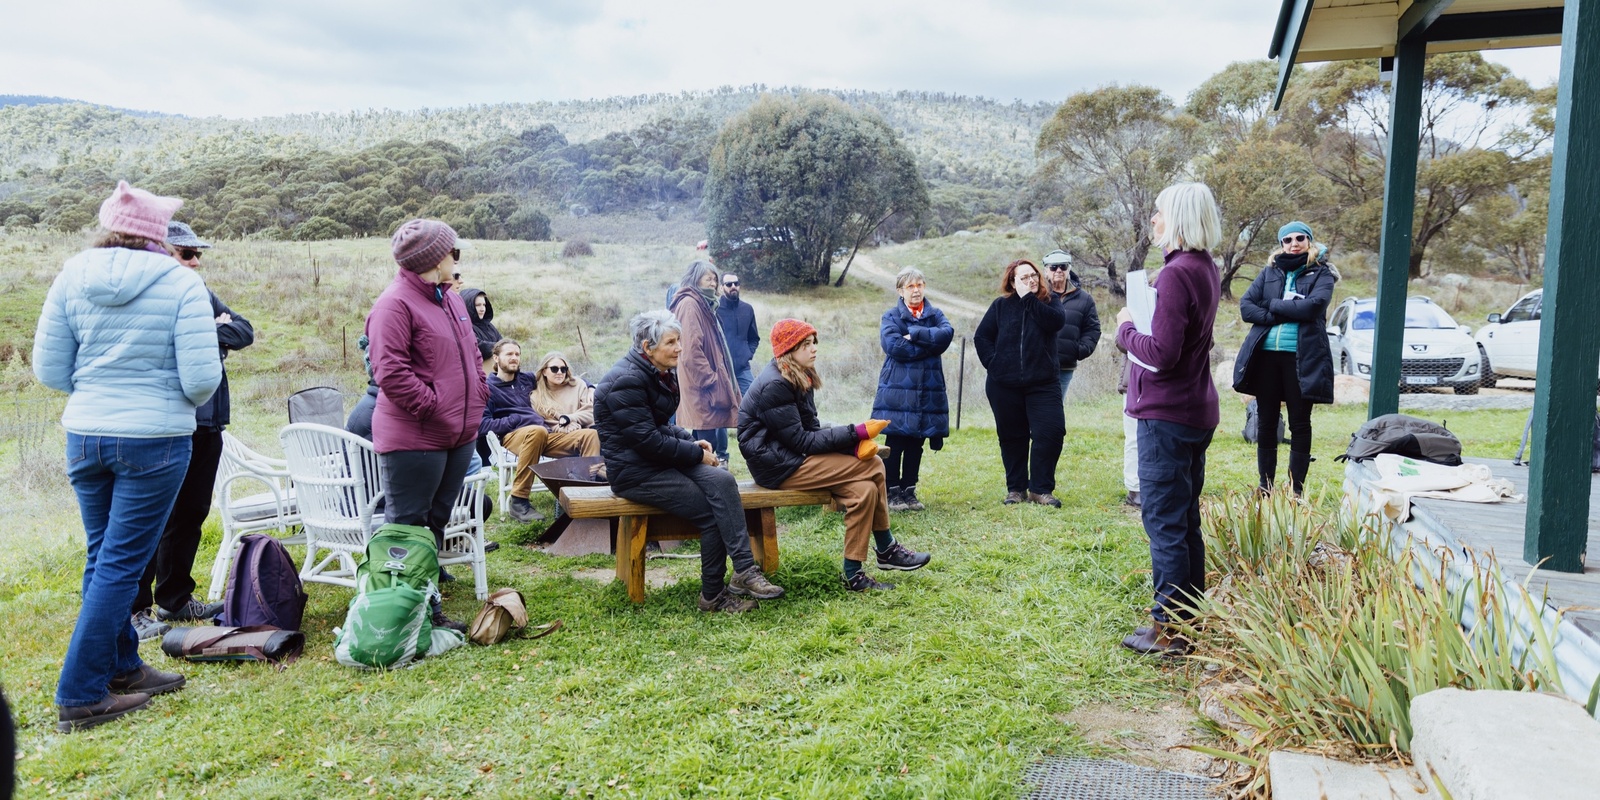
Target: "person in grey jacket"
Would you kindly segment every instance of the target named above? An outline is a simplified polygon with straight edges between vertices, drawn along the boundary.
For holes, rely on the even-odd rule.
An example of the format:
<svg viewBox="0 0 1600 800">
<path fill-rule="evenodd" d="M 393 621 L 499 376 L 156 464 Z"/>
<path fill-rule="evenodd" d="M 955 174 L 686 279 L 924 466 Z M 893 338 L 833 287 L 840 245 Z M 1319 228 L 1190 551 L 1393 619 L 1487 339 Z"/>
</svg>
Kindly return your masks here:
<svg viewBox="0 0 1600 800">
<path fill-rule="evenodd" d="M 1057 335 L 1057 355 L 1059 366 L 1059 384 L 1064 399 L 1079 361 L 1087 358 L 1094 353 L 1101 335 L 1101 326 L 1095 301 L 1089 293 L 1081 289 L 1079 276 L 1071 271 L 1072 255 L 1056 249 L 1043 258 L 1052 300 L 1061 307 L 1065 316 L 1063 325 Z"/>
<path fill-rule="evenodd" d="M 85 531 L 86 553 L 79 614 L 68 643 L 55 696 L 58 712 L 57 730 L 64 733 L 99 725 L 147 707 L 153 695 L 182 689 L 185 676 L 156 670 L 141 660 L 129 613 L 140 576 L 152 558 L 189 465 L 197 408 L 210 398 L 222 380 L 215 316 L 202 278 L 173 259 L 162 244 L 171 216 L 183 202 L 137 189 L 122 181 L 100 208 L 101 233 L 93 247 L 68 260 L 50 288 L 37 326 L 32 355 L 34 374 L 43 385 L 70 394 L 61 420 L 66 432 L 66 468 L 79 505 Z"/>
<path fill-rule="evenodd" d="M 203 604 L 192 595 L 196 586 L 191 573 L 202 534 L 202 526 L 210 510 L 212 494 L 223 447 L 222 432 L 230 421 L 231 408 L 225 365 L 220 384 L 210 399 L 195 409 L 196 422 L 189 465 L 156 551 L 139 582 L 131 619 L 141 641 L 161 636 L 169 629 L 168 621 L 198 621 L 213 618 L 221 611 L 222 603 Z M 208 289 L 209 304 L 215 321 L 220 357 L 224 364 L 229 352 L 250 346 L 255 338 L 252 324 L 232 310 Z M 166 240 L 179 263 L 191 269 L 199 268 L 202 251 L 211 247 L 183 222 L 168 223 Z M 151 614 L 152 602 L 156 606 L 154 618 Z"/>
</svg>

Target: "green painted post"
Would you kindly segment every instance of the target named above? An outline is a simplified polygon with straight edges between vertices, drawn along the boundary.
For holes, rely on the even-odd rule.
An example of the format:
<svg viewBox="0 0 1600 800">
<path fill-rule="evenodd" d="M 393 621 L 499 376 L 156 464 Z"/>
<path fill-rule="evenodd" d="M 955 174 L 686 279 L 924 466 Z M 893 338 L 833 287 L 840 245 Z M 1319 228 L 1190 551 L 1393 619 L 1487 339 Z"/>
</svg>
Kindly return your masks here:
<svg viewBox="0 0 1600 800">
<path fill-rule="evenodd" d="M 1585 559 L 1590 491 L 1590 466 L 1596 395 L 1596 365 L 1600 355 L 1600 326 L 1594 322 L 1595 309 L 1600 307 L 1600 283 L 1592 271 L 1600 246 L 1600 102 L 1600 5 L 1590 0 L 1567 0 L 1563 21 L 1558 105 L 1551 176 L 1549 213 L 1534 413 L 1533 450 L 1524 546 L 1524 560 L 1558 572 L 1582 572 Z"/>
<path fill-rule="evenodd" d="M 1376 316 L 1369 397 L 1369 418 L 1397 412 L 1405 310 L 1407 296 L 1418 156 L 1425 42 L 1418 37 L 1397 43 L 1392 86 L 1389 142 L 1380 248 Z"/>
</svg>

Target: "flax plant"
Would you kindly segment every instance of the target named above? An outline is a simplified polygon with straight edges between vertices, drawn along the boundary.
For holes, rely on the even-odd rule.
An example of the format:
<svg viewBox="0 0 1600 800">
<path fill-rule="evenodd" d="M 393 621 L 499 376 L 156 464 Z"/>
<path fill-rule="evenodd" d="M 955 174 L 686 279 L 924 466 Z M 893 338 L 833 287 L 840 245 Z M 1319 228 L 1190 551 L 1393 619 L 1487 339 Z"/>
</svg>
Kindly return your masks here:
<svg viewBox="0 0 1600 800">
<path fill-rule="evenodd" d="M 1264 497 L 1229 495 L 1209 503 L 1203 511 L 1209 569 L 1220 577 L 1214 590 L 1198 603 L 1198 621 L 1192 632 L 1203 661 L 1220 666 L 1220 679 L 1243 682 L 1245 688 L 1222 702 L 1245 723 L 1241 730 L 1218 730 L 1230 749 L 1205 751 L 1247 767 L 1239 786 L 1245 796 L 1264 796 L 1266 756 L 1276 749 L 1306 749 L 1349 757 L 1405 759 L 1411 744 L 1410 702 L 1415 696 L 1440 688 L 1560 691 L 1550 632 L 1539 619 L 1538 604 L 1520 592 L 1508 592 L 1497 568 L 1475 564 L 1470 581 L 1457 578 L 1447 569 L 1448 553 L 1419 554 L 1410 547 L 1394 548 L 1396 534 L 1370 523 L 1325 513 L 1314 506 L 1280 494 Z M 1536 621 L 1530 638 L 1517 623 L 1518 616 Z"/>
</svg>

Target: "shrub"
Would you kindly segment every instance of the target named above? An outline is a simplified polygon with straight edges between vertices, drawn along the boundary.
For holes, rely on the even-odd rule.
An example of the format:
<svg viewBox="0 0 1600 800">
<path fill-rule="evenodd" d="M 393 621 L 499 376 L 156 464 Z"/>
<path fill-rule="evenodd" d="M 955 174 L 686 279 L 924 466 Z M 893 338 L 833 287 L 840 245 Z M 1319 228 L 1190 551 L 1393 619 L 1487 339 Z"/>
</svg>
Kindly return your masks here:
<svg viewBox="0 0 1600 800">
<path fill-rule="evenodd" d="M 579 238 L 569 240 L 565 243 L 560 254 L 564 258 L 585 257 L 594 255 L 593 249 L 589 242 L 584 239 Z"/>
</svg>

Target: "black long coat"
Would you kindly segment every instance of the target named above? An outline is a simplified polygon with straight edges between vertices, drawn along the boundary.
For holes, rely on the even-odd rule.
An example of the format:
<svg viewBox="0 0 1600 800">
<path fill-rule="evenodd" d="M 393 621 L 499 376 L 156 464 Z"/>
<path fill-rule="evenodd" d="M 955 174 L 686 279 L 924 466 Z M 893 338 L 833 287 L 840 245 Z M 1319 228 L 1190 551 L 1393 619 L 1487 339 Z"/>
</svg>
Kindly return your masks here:
<svg viewBox="0 0 1600 800">
<path fill-rule="evenodd" d="M 1303 297 L 1296 299 L 1282 299 L 1287 275 L 1274 259 L 1254 280 L 1240 301 L 1241 317 L 1253 326 L 1247 334 L 1235 363 L 1233 385 L 1235 392 L 1251 395 L 1259 394 L 1249 366 L 1270 329 L 1277 324 L 1297 323 L 1296 365 L 1301 395 L 1311 403 L 1328 404 L 1333 402 L 1333 366 L 1327 332 L 1326 314 L 1339 274 L 1324 260 L 1312 261 L 1298 279 L 1296 289 Z"/>
</svg>

